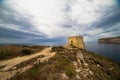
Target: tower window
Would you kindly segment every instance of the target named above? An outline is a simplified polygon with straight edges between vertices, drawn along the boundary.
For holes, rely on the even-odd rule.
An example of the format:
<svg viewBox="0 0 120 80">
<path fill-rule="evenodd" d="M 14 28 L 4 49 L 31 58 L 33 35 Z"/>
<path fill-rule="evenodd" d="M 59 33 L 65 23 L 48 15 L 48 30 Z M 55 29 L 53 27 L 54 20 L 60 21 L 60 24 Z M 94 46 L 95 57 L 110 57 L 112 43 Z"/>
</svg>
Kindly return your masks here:
<svg viewBox="0 0 120 80">
<path fill-rule="evenodd" d="M 73 44 L 73 41 L 71 41 L 71 44 Z"/>
</svg>

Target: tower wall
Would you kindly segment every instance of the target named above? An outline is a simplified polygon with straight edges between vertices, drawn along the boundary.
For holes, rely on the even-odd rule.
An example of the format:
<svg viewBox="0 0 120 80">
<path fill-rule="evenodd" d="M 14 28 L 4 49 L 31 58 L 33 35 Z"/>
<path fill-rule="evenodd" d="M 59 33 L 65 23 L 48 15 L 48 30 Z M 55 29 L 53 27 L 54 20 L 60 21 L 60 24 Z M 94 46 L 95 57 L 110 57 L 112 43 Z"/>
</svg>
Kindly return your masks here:
<svg viewBox="0 0 120 80">
<path fill-rule="evenodd" d="M 68 37 L 68 45 L 75 46 L 79 48 L 85 49 L 84 40 L 83 42 L 83 37 L 81 36 L 70 36 L 72 37 Z"/>
</svg>

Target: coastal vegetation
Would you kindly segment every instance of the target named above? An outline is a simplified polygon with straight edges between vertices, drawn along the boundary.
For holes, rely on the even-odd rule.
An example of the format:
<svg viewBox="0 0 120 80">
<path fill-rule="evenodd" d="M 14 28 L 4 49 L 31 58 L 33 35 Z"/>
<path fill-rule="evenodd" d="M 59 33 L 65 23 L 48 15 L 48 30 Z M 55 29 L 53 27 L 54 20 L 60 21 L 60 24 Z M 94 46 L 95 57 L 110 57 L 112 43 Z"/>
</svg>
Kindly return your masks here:
<svg viewBox="0 0 120 80">
<path fill-rule="evenodd" d="M 5 46 L 0 46 L 0 60 L 4 60 L 16 57 L 21 56 L 23 56 L 33 54 L 42 50 L 46 47 L 44 46 L 33 46 L 21 45 L 17 46 L 19 45 L 3 45 Z"/>
<path fill-rule="evenodd" d="M 52 47 L 51 52 L 56 52 L 55 56 L 50 59 L 49 60 L 44 62 L 40 62 L 39 64 L 35 64 L 33 67 L 26 71 L 21 74 L 22 73 L 17 73 L 9 80 L 90 80 L 120 80 L 120 75 L 119 77 L 120 71 L 120 64 L 115 62 L 110 59 L 100 55 L 93 52 L 88 51 L 84 49 L 76 48 L 67 48 L 60 46 L 56 46 L 58 47 Z M 79 55 L 81 56 L 78 56 Z"/>
</svg>

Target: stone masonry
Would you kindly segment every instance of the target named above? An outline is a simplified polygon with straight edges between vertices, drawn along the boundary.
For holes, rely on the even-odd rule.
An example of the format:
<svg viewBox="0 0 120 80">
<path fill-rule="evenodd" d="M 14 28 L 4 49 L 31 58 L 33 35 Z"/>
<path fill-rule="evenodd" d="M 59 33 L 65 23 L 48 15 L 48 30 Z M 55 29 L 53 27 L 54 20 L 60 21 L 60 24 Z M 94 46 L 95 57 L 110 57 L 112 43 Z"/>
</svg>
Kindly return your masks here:
<svg viewBox="0 0 120 80">
<path fill-rule="evenodd" d="M 74 46 L 80 48 L 85 49 L 84 40 L 83 42 L 83 37 L 81 36 L 71 36 L 69 37 L 68 38 L 68 42 L 67 46 Z"/>
</svg>

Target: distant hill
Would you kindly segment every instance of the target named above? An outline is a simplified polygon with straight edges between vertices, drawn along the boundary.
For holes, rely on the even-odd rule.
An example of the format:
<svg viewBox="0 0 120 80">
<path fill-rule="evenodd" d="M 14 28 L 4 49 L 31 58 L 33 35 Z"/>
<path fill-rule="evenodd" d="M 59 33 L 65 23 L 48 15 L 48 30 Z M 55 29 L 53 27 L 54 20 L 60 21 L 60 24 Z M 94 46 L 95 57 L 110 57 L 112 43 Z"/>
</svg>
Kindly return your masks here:
<svg viewBox="0 0 120 80">
<path fill-rule="evenodd" d="M 120 44 L 120 36 L 118 36 L 116 37 L 104 38 L 102 38 L 98 39 L 99 44 L 100 43 L 111 44 Z"/>
<path fill-rule="evenodd" d="M 35 66 L 26 71 L 21 74 L 22 73 L 15 73 L 17 74 L 10 79 L 11 80 L 120 80 L 120 64 L 115 62 L 110 59 L 103 56 L 97 54 L 93 52 L 88 51 L 84 49 L 76 48 L 70 48 L 70 49 L 62 47 L 63 46 L 59 46 L 57 47 L 53 47 L 51 51 L 52 52 L 56 52 L 56 55 L 50 59 L 49 60 L 49 61 L 38 63 L 40 64 L 33 65 Z"/>
</svg>

